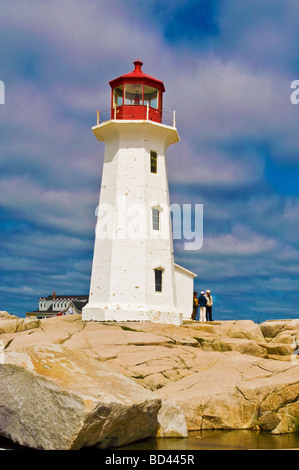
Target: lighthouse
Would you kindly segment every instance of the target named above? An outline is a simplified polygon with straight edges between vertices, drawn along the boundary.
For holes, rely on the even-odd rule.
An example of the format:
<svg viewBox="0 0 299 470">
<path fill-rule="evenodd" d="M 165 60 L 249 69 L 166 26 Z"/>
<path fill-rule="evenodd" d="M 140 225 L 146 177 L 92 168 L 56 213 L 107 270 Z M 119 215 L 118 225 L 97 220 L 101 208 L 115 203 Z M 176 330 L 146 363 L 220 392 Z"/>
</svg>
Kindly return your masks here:
<svg viewBox="0 0 299 470">
<path fill-rule="evenodd" d="M 134 70 L 109 82 L 111 89 L 111 108 L 108 120 L 101 122 L 98 112 L 97 125 L 91 128 L 98 141 L 105 143 L 105 148 L 99 204 L 97 210 L 94 251 L 88 304 L 83 308 L 82 317 L 83 321 L 147 321 L 180 325 L 185 317 L 190 319 L 192 308 L 193 281 L 195 274 L 174 263 L 172 229 L 166 158 L 166 151 L 169 146 L 180 141 L 174 120 L 166 125 L 163 118 L 163 94 L 165 90 L 163 82 L 142 72 L 142 61 L 138 60 L 134 63 Z"/>
</svg>

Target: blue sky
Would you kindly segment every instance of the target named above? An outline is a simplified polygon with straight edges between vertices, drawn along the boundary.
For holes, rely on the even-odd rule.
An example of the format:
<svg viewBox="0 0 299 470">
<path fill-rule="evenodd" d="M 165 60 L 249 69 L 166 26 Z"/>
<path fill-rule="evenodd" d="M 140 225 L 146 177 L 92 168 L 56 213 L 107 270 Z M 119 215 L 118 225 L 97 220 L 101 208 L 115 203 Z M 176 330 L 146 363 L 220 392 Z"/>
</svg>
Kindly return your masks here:
<svg viewBox="0 0 299 470">
<path fill-rule="evenodd" d="M 257 321 L 275 318 L 298 318 L 299 256 L 299 106 L 291 103 L 291 81 L 299 79 L 298 41 L 299 4 L 291 0 L 209 0 L 186 1 L 86 0 L 2 0 L 0 24 L 0 78 L 5 84 L 5 104 L 0 106 L 0 309 L 22 316 L 26 310 L 36 309 L 38 296 L 53 293 L 88 294 L 94 240 L 95 210 L 98 203 L 104 148 L 93 136 L 91 128 L 96 122 L 96 111 L 110 108 L 110 80 L 133 70 L 133 60 L 142 59 L 144 72 L 159 78 L 165 83 L 164 110 L 176 110 L 176 122 L 181 141 L 168 149 L 168 166 L 171 203 L 204 204 L 204 241 L 202 249 L 196 252 L 184 251 L 180 242 L 175 241 L 175 258 L 177 262 L 197 273 L 196 289 L 211 289 L 215 299 L 214 319 L 250 319 Z"/>
</svg>

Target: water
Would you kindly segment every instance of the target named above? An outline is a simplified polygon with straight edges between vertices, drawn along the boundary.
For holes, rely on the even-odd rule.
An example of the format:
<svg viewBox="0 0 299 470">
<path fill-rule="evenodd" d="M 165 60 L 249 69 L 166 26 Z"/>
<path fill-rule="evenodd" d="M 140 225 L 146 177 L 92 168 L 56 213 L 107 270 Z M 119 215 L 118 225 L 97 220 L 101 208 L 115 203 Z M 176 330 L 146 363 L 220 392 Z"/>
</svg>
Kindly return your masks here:
<svg viewBox="0 0 299 470">
<path fill-rule="evenodd" d="M 164 450 L 187 450 L 185 451 L 194 450 L 270 450 L 295 449 L 299 450 L 299 436 L 294 434 L 274 435 L 268 432 L 245 430 L 208 430 L 204 431 L 197 431 L 189 432 L 188 438 L 149 439 L 111 450 L 151 450 L 155 451 Z M 26 448 L 17 445 L 7 439 L 0 437 L 0 449 L 22 450 Z"/>
<path fill-rule="evenodd" d="M 260 432 L 249 430 L 208 430 L 204 431 L 197 431 L 189 432 L 188 438 L 149 439 L 118 448 L 121 450 L 209 450 L 255 450 L 294 449 L 299 449 L 299 436 L 294 434 L 273 435 L 268 432 Z"/>
</svg>

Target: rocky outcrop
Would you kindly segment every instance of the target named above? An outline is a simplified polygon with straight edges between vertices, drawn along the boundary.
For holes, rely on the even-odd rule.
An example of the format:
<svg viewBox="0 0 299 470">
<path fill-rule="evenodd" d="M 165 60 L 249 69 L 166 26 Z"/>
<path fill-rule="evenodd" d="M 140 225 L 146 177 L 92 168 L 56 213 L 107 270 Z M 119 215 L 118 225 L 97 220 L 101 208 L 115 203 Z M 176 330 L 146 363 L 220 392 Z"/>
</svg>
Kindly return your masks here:
<svg viewBox="0 0 299 470">
<path fill-rule="evenodd" d="M 0 365 L 0 434 L 22 445 L 38 449 L 55 450 L 79 449 L 84 446 L 92 446 L 97 444 L 102 448 L 121 445 L 155 435 L 157 431 L 157 417 L 161 404 L 160 399 L 151 392 L 123 376 L 111 371 L 109 368 L 78 350 L 56 345 L 50 346 L 36 346 L 27 348 L 25 352 L 7 352 L 5 364 Z"/>
<path fill-rule="evenodd" d="M 299 318 L 294 320 L 270 320 L 260 324 L 261 331 L 266 341 L 271 341 L 275 339 L 277 340 L 281 334 L 288 334 L 295 337 L 299 340 Z"/>
<path fill-rule="evenodd" d="M 267 321 L 261 324 L 260 327 L 265 340 L 264 346 L 267 352 L 267 356 L 272 359 L 290 361 L 295 362 L 299 361 L 297 357 L 299 345 L 299 318 L 294 320 L 279 320 Z"/>
<path fill-rule="evenodd" d="M 40 322 L 39 320 L 27 318 L 25 319 L 12 315 L 4 311 L 0 311 L 0 335 L 6 333 L 14 333 L 26 330 L 34 329 L 38 327 Z"/>
<path fill-rule="evenodd" d="M 16 332 L 8 329 L 0 335 L 0 339 L 5 346 L 5 364 L 10 367 L 20 367 L 20 354 L 16 363 L 12 363 L 12 356 L 21 353 L 32 360 L 32 349 L 43 347 L 62 348 L 61 351 L 71 350 L 78 356 L 83 353 L 99 367 L 104 366 L 127 382 L 127 389 L 136 387 L 151 395 L 153 401 L 161 399 L 161 409 L 148 414 L 155 416 L 158 437 L 185 436 L 187 430 L 214 429 L 262 429 L 274 433 L 294 432 L 299 416 L 299 364 L 297 353 L 299 321 L 295 320 L 262 323 L 258 325 L 251 321 L 234 321 L 203 323 L 188 321 L 181 326 L 135 322 L 82 322 L 80 315 L 67 315 L 41 321 L 31 328 Z M 60 382 L 62 369 L 55 365 L 57 373 L 55 377 L 50 372 L 35 355 L 35 369 L 30 372 L 35 377 L 52 381 L 66 393 L 76 393 L 78 400 L 82 400 L 81 391 L 70 388 L 71 382 L 77 380 L 77 367 L 72 369 L 73 380 L 69 377 L 68 384 Z M 93 382 L 94 368 L 87 368 L 82 376 L 81 384 L 85 383 L 85 394 L 93 396 L 101 381 Z M 122 427 L 117 426 L 119 437 L 114 434 L 100 434 L 101 446 L 123 442 Z M 91 437 L 87 444 L 82 437 L 90 425 L 82 425 L 80 445 L 92 445 Z M 20 409 L 14 401 L 9 407 L 20 414 Z M 143 437 L 136 432 L 130 439 L 135 440 Z M 83 424 L 86 418 L 83 407 L 81 413 Z M 96 411 L 88 415 L 97 421 Z M 31 392 L 29 384 L 25 396 Z M 0 406 L 0 423 L 3 410 Z M 111 401 L 115 403 L 113 390 Z M 123 427 L 130 426 L 130 420 Z M 113 411 L 108 416 L 115 417 Z M 113 431 L 117 428 L 110 424 Z"/>
</svg>

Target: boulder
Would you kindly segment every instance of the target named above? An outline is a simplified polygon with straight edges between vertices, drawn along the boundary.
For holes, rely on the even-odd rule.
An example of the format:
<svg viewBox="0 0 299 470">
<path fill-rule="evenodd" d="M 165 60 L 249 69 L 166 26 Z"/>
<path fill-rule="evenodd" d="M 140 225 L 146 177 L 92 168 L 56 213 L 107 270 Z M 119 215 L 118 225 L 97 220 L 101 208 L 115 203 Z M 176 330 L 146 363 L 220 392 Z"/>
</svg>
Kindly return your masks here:
<svg viewBox="0 0 299 470">
<path fill-rule="evenodd" d="M 269 431 L 273 431 L 278 425 L 281 421 L 281 419 L 276 415 L 278 414 L 272 411 L 267 411 L 264 413 L 259 417 L 257 422 L 261 430 Z"/>
<path fill-rule="evenodd" d="M 286 333 L 283 332 L 279 333 L 273 338 L 272 342 L 275 343 L 288 344 L 292 344 L 294 341 L 294 335 L 293 337 L 290 333 Z"/>
<path fill-rule="evenodd" d="M 29 319 L 31 318 L 22 319 L 12 315 L 7 314 L 7 312 L 0 312 L 5 314 L 0 316 L 0 334 L 11 333 L 15 333 L 28 330 L 37 328 L 41 322 L 36 319 Z"/>
<path fill-rule="evenodd" d="M 0 320 L 9 318 L 16 318 L 15 316 L 10 314 L 6 311 L 0 311 Z"/>
<path fill-rule="evenodd" d="M 268 356 L 274 355 L 277 357 L 281 357 L 286 356 L 290 359 L 290 356 L 293 352 L 295 348 L 294 344 L 290 344 L 285 342 L 281 343 L 276 342 L 273 342 L 269 343 L 262 343 L 261 345 L 267 352 Z"/>
<path fill-rule="evenodd" d="M 162 401 L 151 392 L 127 378 L 112 371 L 106 366 L 78 350 L 57 345 L 51 346 L 34 346 L 23 351 L 6 353 L 4 364 L 0 364 L 0 434 L 22 445 L 37 449 L 52 450 L 80 449 L 81 447 L 98 445 L 102 448 L 122 445 L 151 436 L 155 436 L 157 429 L 157 417 Z"/>
<path fill-rule="evenodd" d="M 157 434 L 157 438 L 177 437 L 188 437 L 188 432 L 185 417 L 181 408 L 171 403 L 166 402 L 162 402 L 162 405 L 158 415 L 159 426 Z"/>
<path fill-rule="evenodd" d="M 285 320 L 269 320 L 260 324 L 260 326 L 262 333 L 265 338 L 273 338 L 280 332 L 284 329 L 286 322 Z"/>
<path fill-rule="evenodd" d="M 286 406 L 279 412 L 280 421 L 276 427 L 272 432 L 274 434 L 282 434 L 289 433 L 298 432 L 299 418 L 299 400 Z"/>
<path fill-rule="evenodd" d="M 226 335 L 231 338 L 237 338 L 255 341 L 256 342 L 260 342 L 264 341 L 264 337 L 260 328 L 257 324 L 250 320 L 241 320 L 239 321 L 232 322 L 231 326 L 227 329 Z"/>
<path fill-rule="evenodd" d="M 293 335 L 297 335 L 299 331 L 299 319 L 293 320 L 271 320 L 261 323 L 260 327 L 264 337 L 271 339 L 275 338 L 278 334 L 283 333 L 287 333 Z"/>
<path fill-rule="evenodd" d="M 221 337 L 217 339 L 213 339 L 205 338 L 201 341 L 201 345 L 202 349 L 208 351 L 208 350 L 213 351 L 212 350 L 221 352 L 230 351 L 236 351 L 242 354 L 248 354 L 253 356 L 262 357 L 267 357 L 267 352 L 262 343 L 259 345 L 253 341 L 248 340 L 244 339 L 240 339 Z"/>
<path fill-rule="evenodd" d="M 203 322 L 193 321 L 183 322 L 183 328 L 189 329 L 191 330 L 200 331 L 204 333 L 217 334 L 222 334 L 223 326 L 223 322 Z"/>
</svg>

